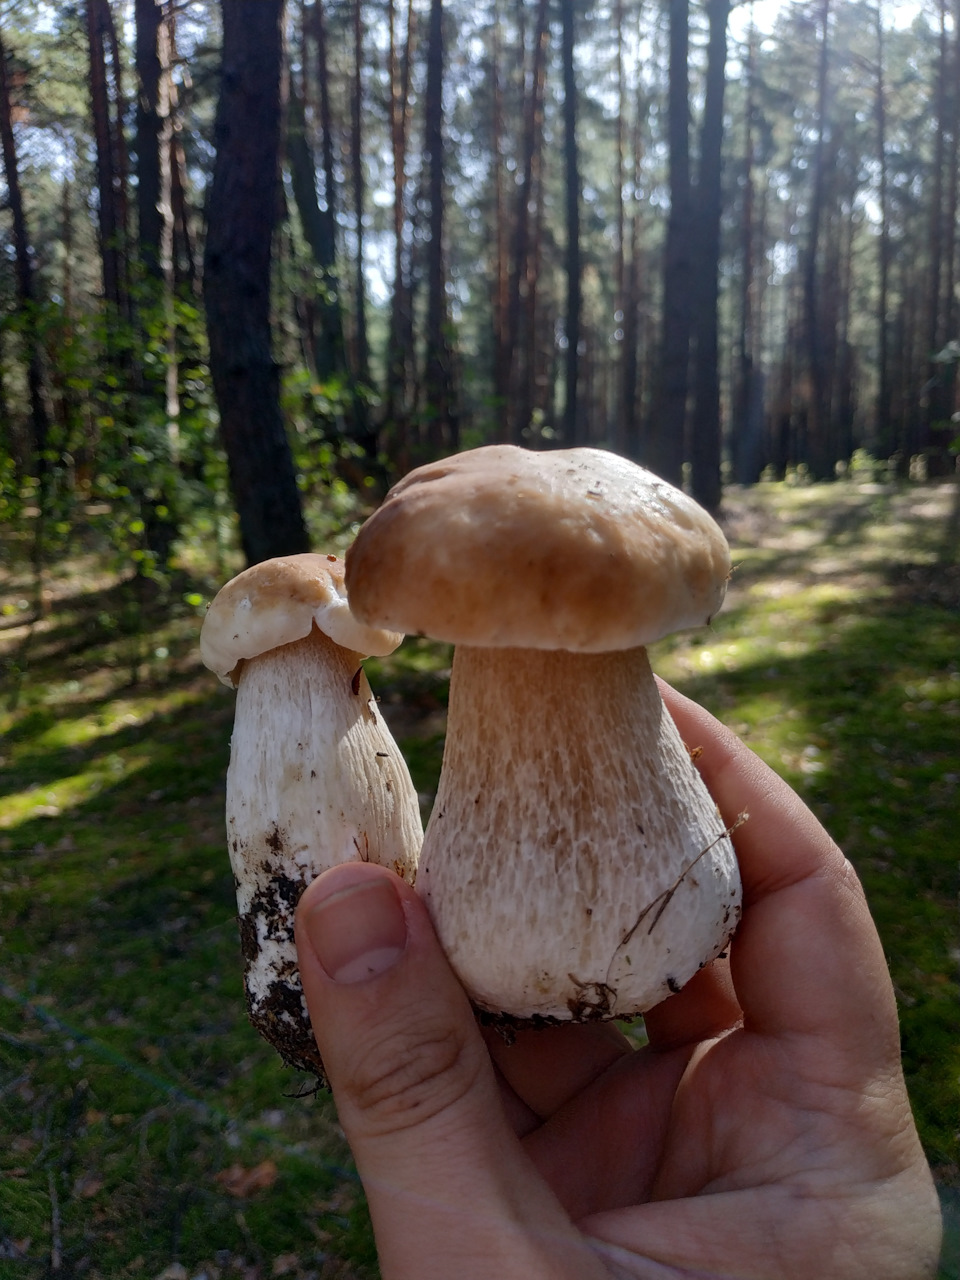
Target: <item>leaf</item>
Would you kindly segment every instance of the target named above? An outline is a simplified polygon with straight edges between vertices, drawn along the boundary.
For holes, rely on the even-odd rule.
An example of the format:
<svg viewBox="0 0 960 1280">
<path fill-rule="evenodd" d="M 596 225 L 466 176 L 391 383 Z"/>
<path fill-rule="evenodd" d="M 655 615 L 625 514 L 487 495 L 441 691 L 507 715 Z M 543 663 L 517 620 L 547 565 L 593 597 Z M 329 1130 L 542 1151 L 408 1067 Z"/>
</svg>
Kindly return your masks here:
<svg viewBox="0 0 960 1280">
<path fill-rule="evenodd" d="M 221 1184 L 225 1191 L 236 1198 L 243 1199 L 259 1191 L 269 1189 L 276 1182 L 278 1171 L 276 1164 L 268 1159 L 249 1169 L 238 1163 L 223 1170 L 215 1176 L 215 1181 Z"/>
</svg>

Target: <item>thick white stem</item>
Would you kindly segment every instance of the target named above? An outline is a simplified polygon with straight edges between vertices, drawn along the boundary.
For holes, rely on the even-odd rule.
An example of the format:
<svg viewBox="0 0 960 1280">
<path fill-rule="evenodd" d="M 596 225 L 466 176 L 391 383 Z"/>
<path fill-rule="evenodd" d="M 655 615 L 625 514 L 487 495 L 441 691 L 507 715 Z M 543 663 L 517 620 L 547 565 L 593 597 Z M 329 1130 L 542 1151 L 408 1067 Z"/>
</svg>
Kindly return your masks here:
<svg viewBox="0 0 960 1280">
<path fill-rule="evenodd" d="M 248 1006 L 252 1021 L 290 1065 L 319 1073 L 321 1067 L 301 991 L 293 933 L 294 909 L 304 888 L 327 867 L 358 859 L 391 867 L 412 884 L 422 836 L 417 798 L 405 764 L 379 712 L 356 653 L 339 647 L 314 627 L 310 636 L 246 662 L 240 676 L 227 782 L 227 827 L 229 851 L 236 884 Z"/>
<path fill-rule="evenodd" d="M 721 820 L 660 698 L 644 648 L 597 655 L 457 647 L 450 691 L 447 741 L 439 790 L 423 846 L 417 882 L 451 962 L 479 1008 L 520 1019 L 578 1019 L 639 1013 L 666 997 L 723 948 L 739 919 L 740 887 L 735 855 Z"/>
</svg>

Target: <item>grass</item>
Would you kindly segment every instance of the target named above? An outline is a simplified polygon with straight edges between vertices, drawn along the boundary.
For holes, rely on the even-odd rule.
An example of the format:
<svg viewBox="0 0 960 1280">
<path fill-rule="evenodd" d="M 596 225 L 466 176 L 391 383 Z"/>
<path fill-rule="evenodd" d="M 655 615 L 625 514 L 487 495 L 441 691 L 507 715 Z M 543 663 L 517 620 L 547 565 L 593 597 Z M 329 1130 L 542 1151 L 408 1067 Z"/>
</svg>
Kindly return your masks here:
<svg viewBox="0 0 960 1280">
<path fill-rule="evenodd" d="M 90 1277 L 351 1278 L 376 1274 L 364 1203 L 328 1098 L 299 1095 L 302 1084 L 253 1033 L 244 1017 L 232 887 L 222 834 L 223 785 L 233 698 L 197 665 L 198 598 L 208 599 L 215 588 L 196 555 L 163 596 L 115 581 L 89 547 L 48 574 L 46 617 L 32 627 L 24 621 L 30 585 L 7 535 L 0 578 L 0 656 L 5 674 L 0 721 L 0 1276 L 84 1275 Z M 709 631 L 664 642 L 654 654 L 656 668 L 727 721 L 803 794 L 848 852 L 863 879 L 891 966 L 902 1022 L 905 1069 L 921 1135 L 947 1200 L 956 1203 L 960 1181 L 956 814 L 960 776 L 960 601 L 956 573 L 936 566 L 951 503 L 947 488 L 843 485 L 804 487 L 766 486 L 730 496 L 727 519 L 737 567 L 727 604 Z M 428 809 L 441 759 L 449 649 L 416 640 L 368 670 Z M 958 1274 L 945 1253 L 943 1276 Z"/>
</svg>

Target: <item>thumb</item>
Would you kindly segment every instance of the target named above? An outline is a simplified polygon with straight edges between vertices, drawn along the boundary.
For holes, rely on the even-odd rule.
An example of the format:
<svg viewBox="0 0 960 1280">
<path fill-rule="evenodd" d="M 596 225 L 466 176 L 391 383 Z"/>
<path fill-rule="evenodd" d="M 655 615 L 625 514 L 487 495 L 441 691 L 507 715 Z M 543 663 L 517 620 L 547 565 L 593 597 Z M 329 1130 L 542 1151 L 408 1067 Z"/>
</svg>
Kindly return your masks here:
<svg viewBox="0 0 960 1280">
<path fill-rule="evenodd" d="M 606 1274 L 527 1159 L 504 1117 L 494 1073 L 468 1000 L 443 956 L 422 902 L 391 870 L 352 862 L 324 872 L 304 893 L 297 911 L 296 931 L 301 977 L 314 1031 L 337 1105 L 339 1117 L 367 1194 L 383 1275 L 396 1280 L 459 1277 L 592 1277 Z"/>
</svg>

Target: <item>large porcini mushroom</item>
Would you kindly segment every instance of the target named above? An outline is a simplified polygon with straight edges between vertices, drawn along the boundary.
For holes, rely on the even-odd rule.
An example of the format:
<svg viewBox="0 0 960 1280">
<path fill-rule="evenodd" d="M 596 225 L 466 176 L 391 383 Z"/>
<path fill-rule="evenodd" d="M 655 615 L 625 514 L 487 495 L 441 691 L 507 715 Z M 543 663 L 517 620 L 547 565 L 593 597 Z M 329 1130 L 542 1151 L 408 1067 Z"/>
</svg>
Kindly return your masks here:
<svg viewBox="0 0 960 1280">
<path fill-rule="evenodd" d="M 346 601 L 343 562 L 333 555 L 303 554 L 258 563 L 225 585 L 210 606 L 201 633 L 202 661 L 237 692 L 226 799 L 228 847 L 236 884 L 248 1008 L 252 1022 L 290 1066 L 323 1075 L 301 988 L 293 932 L 294 910 L 304 887 L 327 867 L 355 859 L 390 866 L 412 884 L 422 837 L 418 801 L 403 758 L 381 716 L 360 663 L 365 656 L 392 653 L 403 636 L 356 622 Z"/>
<path fill-rule="evenodd" d="M 726 541 L 712 518 L 683 493 L 621 457 L 591 448 L 537 454 L 510 446 L 490 446 L 421 467 L 395 486 L 348 551 L 346 580 L 353 612 L 365 622 L 455 642 L 445 754 L 435 807 L 425 836 L 416 886 L 428 904 L 443 946 L 478 1009 L 519 1022 L 625 1016 L 644 1011 L 674 991 L 721 951 L 740 917 L 740 879 L 730 838 L 659 696 L 644 646 L 677 629 L 707 624 L 722 602 L 731 563 Z"/>
</svg>

